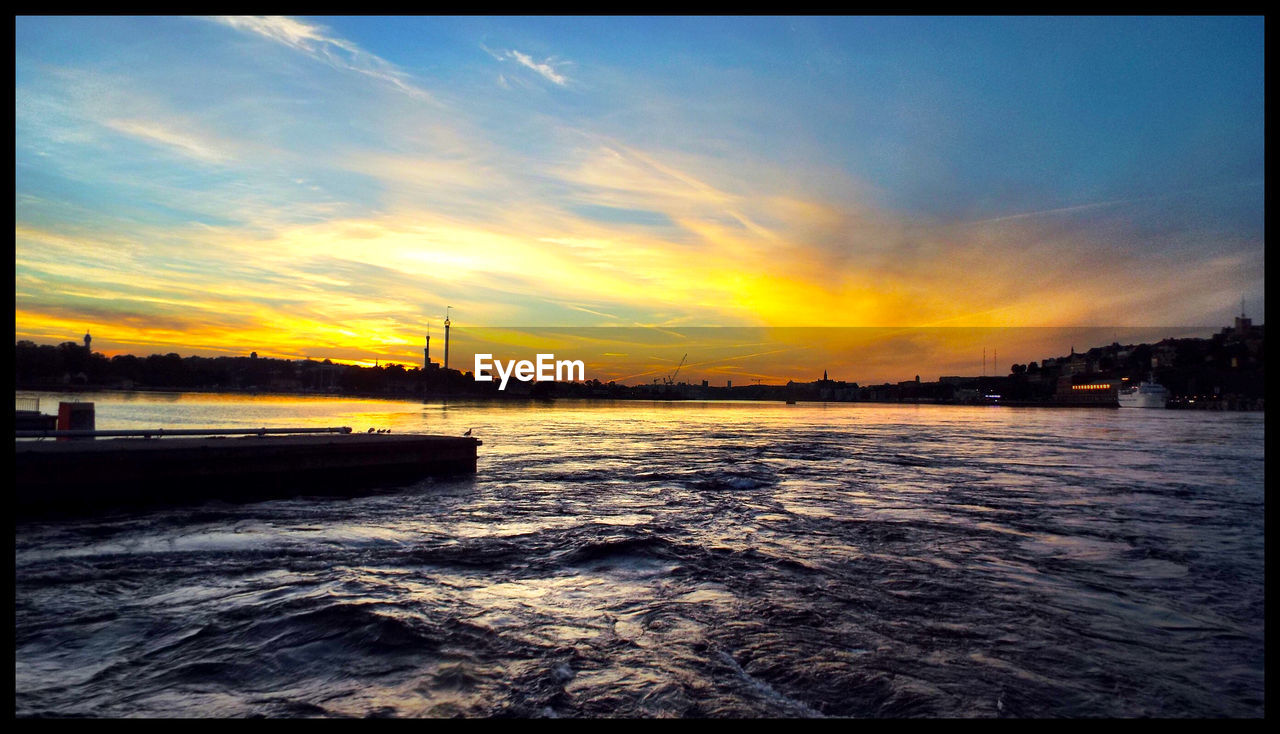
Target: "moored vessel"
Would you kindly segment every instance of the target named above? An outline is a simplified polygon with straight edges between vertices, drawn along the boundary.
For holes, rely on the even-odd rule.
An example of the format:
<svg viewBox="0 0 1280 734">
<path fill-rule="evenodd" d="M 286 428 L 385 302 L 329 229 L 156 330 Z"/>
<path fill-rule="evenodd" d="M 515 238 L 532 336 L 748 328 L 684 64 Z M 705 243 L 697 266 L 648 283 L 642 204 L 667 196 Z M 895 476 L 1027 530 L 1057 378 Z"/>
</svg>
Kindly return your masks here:
<svg viewBox="0 0 1280 734">
<path fill-rule="evenodd" d="M 1121 407 L 1140 408 L 1165 408 L 1169 398 L 1168 390 L 1163 386 L 1147 379 L 1136 386 L 1123 389 L 1118 392 L 1118 402 Z"/>
</svg>

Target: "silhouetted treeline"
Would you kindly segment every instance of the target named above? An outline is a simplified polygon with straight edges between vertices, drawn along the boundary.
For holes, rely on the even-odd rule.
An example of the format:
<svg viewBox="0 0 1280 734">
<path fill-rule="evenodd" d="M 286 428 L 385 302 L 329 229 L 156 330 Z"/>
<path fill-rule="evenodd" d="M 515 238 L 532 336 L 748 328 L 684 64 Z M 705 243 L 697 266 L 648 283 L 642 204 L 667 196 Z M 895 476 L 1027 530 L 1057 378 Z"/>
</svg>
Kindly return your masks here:
<svg viewBox="0 0 1280 734">
<path fill-rule="evenodd" d="M 58 389 L 84 387 L 135 389 L 229 390 L 382 395 L 484 395 L 495 391 L 490 383 L 475 383 L 470 373 L 435 368 L 425 371 L 393 364 L 370 367 L 334 364 L 329 360 L 285 360 L 256 357 L 182 357 L 175 353 L 145 356 L 119 355 L 109 358 L 72 341 L 53 346 L 20 341 L 15 344 L 16 387 L 20 389 Z"/>
</svg>

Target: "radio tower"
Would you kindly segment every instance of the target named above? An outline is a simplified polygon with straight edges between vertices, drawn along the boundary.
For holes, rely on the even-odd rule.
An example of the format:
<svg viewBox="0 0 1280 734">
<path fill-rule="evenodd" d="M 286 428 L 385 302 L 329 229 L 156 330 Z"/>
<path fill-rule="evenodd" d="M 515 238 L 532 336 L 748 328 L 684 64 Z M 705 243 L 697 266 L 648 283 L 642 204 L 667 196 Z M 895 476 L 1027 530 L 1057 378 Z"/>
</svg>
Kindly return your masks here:
<svg viewBox="0 0 1280 734">
<path fill-rule="evenodd" d="M 429 327 L 429 322 L 427 328 L 426 341 L 426 345 L 424 349 L 424 358 L 423 371 L 427 370 L 430 366 L 429 349 L 430 342 Z"/>
<path fill-rule="evenodd" d="M 451 322 L 449 316 L 449 311 L 452 307 L 447 305 L 446 312 L 446 317 L 444 321 L 445 337 L 444 360 L 444 369 L 447 370 L 449 365 L 449 333 Z"/>
</svg>

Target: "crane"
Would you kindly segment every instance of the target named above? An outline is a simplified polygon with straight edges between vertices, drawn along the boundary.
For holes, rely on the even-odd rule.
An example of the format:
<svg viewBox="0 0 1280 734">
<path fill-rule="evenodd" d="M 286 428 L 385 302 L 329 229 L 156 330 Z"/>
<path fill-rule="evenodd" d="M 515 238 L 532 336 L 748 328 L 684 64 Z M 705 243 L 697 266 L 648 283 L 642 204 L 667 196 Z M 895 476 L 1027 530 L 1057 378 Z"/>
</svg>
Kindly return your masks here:
<svg viewBox="0 0 1280 734">
<path fill-rule="evenodd" d="M 687 359 L 687 352 L 682 358 L 676 369 L 667 377 L 664 379 L 664 383 L 669 386 L 674 385 L 674 381 L 676 376 Z"/>
</svg>

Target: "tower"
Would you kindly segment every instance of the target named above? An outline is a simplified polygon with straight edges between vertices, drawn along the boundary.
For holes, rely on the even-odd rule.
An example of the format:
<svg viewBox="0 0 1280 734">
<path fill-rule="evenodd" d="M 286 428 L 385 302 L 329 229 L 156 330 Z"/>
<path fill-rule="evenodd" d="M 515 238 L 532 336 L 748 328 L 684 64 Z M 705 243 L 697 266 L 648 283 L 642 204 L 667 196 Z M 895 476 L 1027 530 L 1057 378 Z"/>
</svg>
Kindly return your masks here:
<svg viewBox="0 0 1280 734">
<path fill-rule="evenodd" d="M 428 331 L 426 335 L 426 345 L 424 349 L 424 360 L 423 369 L 425 370 L 429 369 L 430 365 L 429 350 L 430 339 L 429 330 L 429 324 L 428 326 Z"/>
<path fill-rule="evenodd" d="M 86 351 L 90 351 L 91 337 L 87 329 L 87 331 L 83 338 L 84 344 Z"/>
<path fill-rule="evenodd" d="M 1241 315 L 1235 319 L 1235 325 L 1234 329 L 1237 336 L 1242 336 L 1251 330 L 1251 319 L 1247 318 L 1245 314 L 1245 302 L 1242 296 L 1241 305 Z"/>
<path fill-rule="evenodd" d="M 449 311 L 452 307 L 447 307 L 446 312 L 446 317 L 444 321 L 445 336 L 444 359 L 444 368 L 447 370 L 449 366 L 449 334 L 451 322 L 449 316 Z"/>
</svg>

